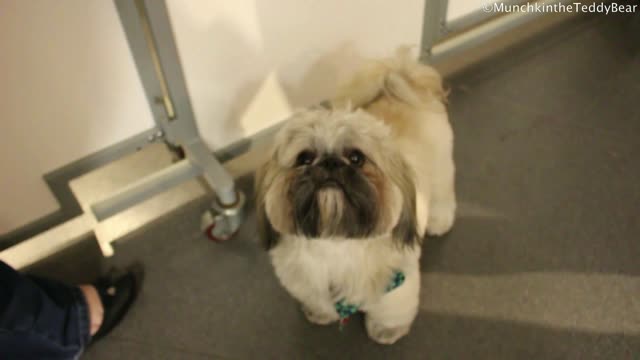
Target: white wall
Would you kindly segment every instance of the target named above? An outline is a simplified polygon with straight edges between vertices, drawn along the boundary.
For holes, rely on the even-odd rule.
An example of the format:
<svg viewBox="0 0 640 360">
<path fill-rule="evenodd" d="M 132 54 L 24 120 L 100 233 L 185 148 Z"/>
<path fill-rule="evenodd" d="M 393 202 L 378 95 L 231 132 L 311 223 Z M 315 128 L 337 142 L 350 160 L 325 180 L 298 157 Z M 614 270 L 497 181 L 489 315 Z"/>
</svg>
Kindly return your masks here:
<svg viewBox="0 0 640 360">
<path fill-rule="evenodd" d="M 0 234 L 36 219 L 57 209 L 58 205 L 42 180 L 43 174 L 146 129 L 152 126 L 152 119 L 113 2 L 108 0 L 0 0 Z"/>
<path fill-rule="evenodd" d="M 0 92 L 0 112 L 5 116 L 2 120 L 0 163 L 0 234 L 56 209 L 56 205 L 40 178 L 42 174 L 151 126 L 151 118 L 112 0 L 0 0 Z M 292 105 L 297 108 L 324 99 L 332 93 L 340 79 L 353 68 L 360 58 L 389 55 L 399 44 L 420 44 L 424 0 L 167 0 L 187 83 L 198 124 L 205 139 L 212 148 L 218 148 L 279 120 L 266 114 L 264 123 L 245 128 L 237 121 L 261 83 L 274 69 Z"/>
</svg>

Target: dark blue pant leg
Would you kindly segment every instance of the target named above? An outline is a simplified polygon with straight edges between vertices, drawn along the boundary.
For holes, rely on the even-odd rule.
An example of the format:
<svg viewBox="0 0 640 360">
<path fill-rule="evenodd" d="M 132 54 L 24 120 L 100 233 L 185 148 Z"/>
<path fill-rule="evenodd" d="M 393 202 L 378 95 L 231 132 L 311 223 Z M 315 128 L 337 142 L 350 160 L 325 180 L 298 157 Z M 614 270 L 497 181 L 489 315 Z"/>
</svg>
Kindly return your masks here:
<svg viewBox="0 0 640 360">
<path fill-rule="evenodd" d="M 65 285 L 56 281 L 20 274 L 0 260 L 0 359 L 76 359 L 90 340 L 88 310 L 85 299 L 79 288 Z"/>
</svg>

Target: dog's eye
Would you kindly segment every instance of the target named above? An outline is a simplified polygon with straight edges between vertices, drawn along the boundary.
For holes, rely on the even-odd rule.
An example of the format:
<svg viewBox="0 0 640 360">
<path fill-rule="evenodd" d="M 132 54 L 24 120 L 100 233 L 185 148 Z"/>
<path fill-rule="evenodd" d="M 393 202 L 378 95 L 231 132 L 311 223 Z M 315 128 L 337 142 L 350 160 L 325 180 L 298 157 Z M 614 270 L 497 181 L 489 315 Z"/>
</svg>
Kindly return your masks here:
<svg viewBox="0 0 640 360">
<path fill-rule="evenodd" d="M 313 152 L 308 150 L 306 150 L 299 153 L 296 159 L 296 161 L 295 165 L 298 166 L 311 165 L 315 159 L 317 155 Z"/>
<path fill-rule="evenodd" d="M 363 165 L 365 161 L 365 156 L 361 151 L 357 149 L 353 149 L 348 152 L 347 157 L 350 163 L 355 166 L 359 167 Z"/>
</svg>

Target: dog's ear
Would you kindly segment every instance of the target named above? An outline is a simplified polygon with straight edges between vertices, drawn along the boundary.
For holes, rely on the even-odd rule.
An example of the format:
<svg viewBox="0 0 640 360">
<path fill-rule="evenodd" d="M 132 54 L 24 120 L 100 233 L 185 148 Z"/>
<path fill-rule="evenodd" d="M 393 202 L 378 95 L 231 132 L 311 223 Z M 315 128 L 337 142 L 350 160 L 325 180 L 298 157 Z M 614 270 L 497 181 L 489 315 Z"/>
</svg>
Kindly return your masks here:
<svg viewBox="0 0 640 360">
<path fill-rule="evenodd" d="M 400 190 L 402 203 L 401 208 L 401 213 L 398 221 L 392 231 L 393 238 L 401 244 L 408 246 L 413 246 L 420 243 L 420 239 L 417 228 L 416 209 L 416 191 L 414 177 L 413 173 L 410 168 L 400 156 L 398 156 L 391 160 L 391 167 L 389 172 L 391 180 Z"/>
<path fill-rule="evenodd" d="M 265 200 L 266 193 L 273 177 L 273 160 L 270 159 L 256 171 L 255 180 L 256 206 L 256 215 L 258 234 L 261 238 L 267 250 L 272 249 L 277 244 L 278 238 L 278 234 L 273 227 L 266 213 Z"/>
</svg>

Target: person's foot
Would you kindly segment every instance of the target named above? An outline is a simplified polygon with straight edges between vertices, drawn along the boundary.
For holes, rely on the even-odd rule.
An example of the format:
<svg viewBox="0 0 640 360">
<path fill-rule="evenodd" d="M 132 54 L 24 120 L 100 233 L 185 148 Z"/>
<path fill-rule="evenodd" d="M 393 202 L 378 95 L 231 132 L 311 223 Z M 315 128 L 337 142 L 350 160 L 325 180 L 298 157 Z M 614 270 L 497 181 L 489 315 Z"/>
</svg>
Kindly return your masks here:
<svg viewBox="0 0 640 360">
<path fill-rule="evenodd" d="M 101 338 L 110 332 L 121 320 L 128 311 L 131 305 L 134 301 L 141 286 L 143 274 L 141 267 L 130 268 L 126 273 L 117 276 L 114 271 L 109 275 L 101 278 L 91 285 L 85 285 L 79 286 L 85 295 L 89 309 L 91 328 L 90 332 L 92 337 L 91 341 L 93 342 Z"/>
<path fill-rule="evenodd" d="M 97 289 L 92 285 L 80 285 L 79 287 L 83 294 L 85 298 L 87 304 L 89 316 L 90 326 L 90 335 L 93 336 L 97 332 L 101 325 L 103 321 L 104 315 L 104 308 L 100 299 Z"/>
</svg>

